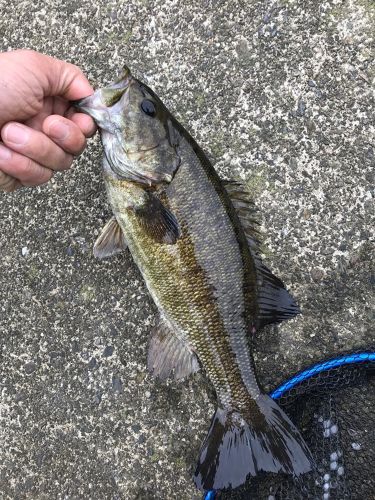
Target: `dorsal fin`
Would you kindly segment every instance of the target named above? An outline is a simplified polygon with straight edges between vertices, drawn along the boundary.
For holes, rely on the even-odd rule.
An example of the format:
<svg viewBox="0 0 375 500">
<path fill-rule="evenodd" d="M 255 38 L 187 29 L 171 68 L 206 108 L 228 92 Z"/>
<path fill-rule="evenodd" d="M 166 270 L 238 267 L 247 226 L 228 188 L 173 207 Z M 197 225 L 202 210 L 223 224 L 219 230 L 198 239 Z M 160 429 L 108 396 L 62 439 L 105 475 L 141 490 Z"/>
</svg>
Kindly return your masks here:
<svg viewBox="0 0 375 500">
<path fill-rule="evenodd" d="M 244 184 L 239 181 L 227 181 L 223 181 L 224 186 L 230 198 L 238 216 L 247 238 L 249 246 L 252 252 L 254 259 L 260 259 L 261 234 L 259 229 L 260 223 L 257 209 L 252 198 L 251 194 Z"/>
<path fill-rule="evenodd" d="M 261 235 L 258 228 L 257 211 L 249 191 L 240 181 L 224 181 L 223 184 L 230 197 L 245 233 L 251 254 L 254 260 L 257 273 L 258 291 L 258 301 L 259 311 L 256 328 L 258 329 L 268 324 L 277 323 L 292 318 L 300 313 L 300 309 L 293 298 L 286 289 L 282 281 L 278 278 L 263 264 L 260 253 L 260 241 Z"/>
</svg>

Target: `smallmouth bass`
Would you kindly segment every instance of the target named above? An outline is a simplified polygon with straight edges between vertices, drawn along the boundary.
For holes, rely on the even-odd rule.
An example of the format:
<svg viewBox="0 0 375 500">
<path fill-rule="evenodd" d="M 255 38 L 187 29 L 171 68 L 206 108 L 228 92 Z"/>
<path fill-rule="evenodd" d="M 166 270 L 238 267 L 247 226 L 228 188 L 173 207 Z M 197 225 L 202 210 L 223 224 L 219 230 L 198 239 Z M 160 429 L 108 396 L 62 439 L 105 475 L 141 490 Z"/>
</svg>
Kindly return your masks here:
<svg viewBox="0 0 375 500">
<path fill-rule="evenodd" d="M 286 473 L 298 476 L 311 470 L 313 462 L 307 446 L 297 429 L 276 403 L 261 390 L 257 381 L 249 343 L 253 334 L 265 325 L 282 321 L 298 314 L 298 307 L 281 282 L 262 263 L 257 248 L 257 235 L 253 220 L 254 210 L 248 193 L 240 183 L 221 180 L 201 149 L 190 135 L 176 120 L 152 90 L 132 76 L 126 67 L 124 73 L 116 82 L 75 103 L 77 108 L 93 117 L 99 127 L 104 151 L 103 168 L 106 187 L 114 216 L 105 226 L 94 247 L 94 254 L 100 258 L 111 256 L 128 247 L 160 312 L 159 324 L 152 331 L 147 364 L 152 374 L 163 379 L 172 376 L 178 381 L 203 367 L 215 388 L 218 404 L 210 429 L 201 449 L 194 478 L 196 486 L 202 490 L 235 488 L 260 472 Z"/>
</svg>

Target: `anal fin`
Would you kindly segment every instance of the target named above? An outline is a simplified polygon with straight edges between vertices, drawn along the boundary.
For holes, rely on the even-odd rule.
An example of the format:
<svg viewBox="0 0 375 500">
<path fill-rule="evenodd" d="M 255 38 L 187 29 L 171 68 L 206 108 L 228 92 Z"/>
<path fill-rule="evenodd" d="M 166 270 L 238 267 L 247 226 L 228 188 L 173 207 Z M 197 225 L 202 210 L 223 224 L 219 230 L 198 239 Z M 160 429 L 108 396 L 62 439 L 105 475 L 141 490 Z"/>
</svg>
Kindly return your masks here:
<svg viewBox="0 0 375 500">
<path fill-rule="evenodd" d="M 200 369 L 198 359 L 187 343 L 178 338 L 167 321 L 162 319 L 152 330 L 148 354 L 148 368 L 152 375 L 161 379 L 165 379 L 171 376 L 176 380 L 180 380 L 199 370 Z"/>
</svg>

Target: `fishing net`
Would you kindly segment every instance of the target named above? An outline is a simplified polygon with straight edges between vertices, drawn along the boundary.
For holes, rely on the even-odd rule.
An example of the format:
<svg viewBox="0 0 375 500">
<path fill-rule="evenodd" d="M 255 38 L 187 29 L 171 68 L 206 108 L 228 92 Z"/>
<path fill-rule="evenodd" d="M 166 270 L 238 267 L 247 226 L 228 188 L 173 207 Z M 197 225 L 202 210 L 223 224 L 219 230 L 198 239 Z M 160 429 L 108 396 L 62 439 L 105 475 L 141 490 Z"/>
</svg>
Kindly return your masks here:
<svg viewBox="0 0 375 500">
<path fill-rule="evenodd" d="M 375 497 L 375 349 L 367 351 L 341 355 L 312 366 L 288 380 L 270 394 L 288 414 L 300 430 L 309 446 L 316 463 L 315 471 L 303 476 L 297 481 L 282 475 L 267 475 L 248 481 L 245 485 L 230 492 L 208 492 L 205 496 L 206 500 L 235 500 L 303 500 L 307 499 L 334 500 L 369 500 Z"/>
</svg>

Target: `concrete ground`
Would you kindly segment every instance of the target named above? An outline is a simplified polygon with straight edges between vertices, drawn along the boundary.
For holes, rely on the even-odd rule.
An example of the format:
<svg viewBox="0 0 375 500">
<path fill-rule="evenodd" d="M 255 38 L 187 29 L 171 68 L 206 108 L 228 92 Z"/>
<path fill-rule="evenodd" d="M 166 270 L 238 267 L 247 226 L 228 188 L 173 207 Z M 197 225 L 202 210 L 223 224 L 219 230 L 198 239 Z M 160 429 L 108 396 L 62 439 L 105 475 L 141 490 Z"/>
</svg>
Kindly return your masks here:
<svg viewBox="0 0 375 500">
<path fill-rule="evenodd" d="M 260 332 L 255 347 L 258 373 L 266 388 L 271 388 L 289 374 L 325 356 L 370 345 L 374 337 L 371 331 L 371 232 L 374 222 L 373 189 L 375 156 L 374 101 L 374 52 L 375 5 L 373 0 L 186 1 L 170 0 L 10 1 L 0 0 L 0 51 L 28 47 L 79 64 L 96 87 L 114 80 L 124 62 L 153 88 L 202 145 L 223 177 L 241 176 L 253 191 L 262 214 L 267 264 L 285 281 L 301 306 L 304 315 L 281 326 Z M 215 406 L 211 385 L 202 372 L 181 384 L 156 382 L 146 371 L 147 338 L 157 312 L 129 253 L 101 263 L 93 258 L 91 245 L 110 214 L 100 173 L 101 148 L 97 137 L 68 173 L 58 174 L 48 186 L 0 195 L 0 389 L 0 498 L 5 499 L 199 499 L 190 476 Z"/>
</svg>

